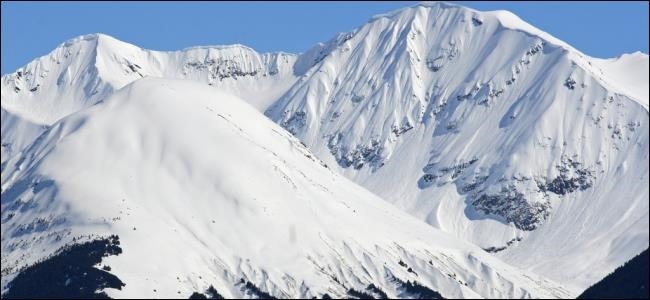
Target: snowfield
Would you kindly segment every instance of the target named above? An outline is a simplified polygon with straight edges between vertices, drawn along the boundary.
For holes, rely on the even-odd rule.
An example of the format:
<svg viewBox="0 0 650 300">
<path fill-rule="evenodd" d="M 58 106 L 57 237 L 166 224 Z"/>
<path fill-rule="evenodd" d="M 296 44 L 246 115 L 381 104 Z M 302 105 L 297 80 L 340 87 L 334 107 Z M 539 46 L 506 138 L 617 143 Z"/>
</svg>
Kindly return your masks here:
<svg viewBox="0 0 650 300">
<path fill-rule="evenodd" d="M 117 233 L 124 253 L 103 260 L 125 284 L 122 290 L 106 289 L 110 297 L 186 297 L 211 285 L 225 297 L 260 297 L 260 291 L 276 297 L 350 297 L 357 291 L 400 298 L 421 296 L 404 282 L 414 282 L 447 298 L 573 298 L 649 246 L 649 161 L 648 54 L 638 52 L 607 59 L 593 58 L 505 11 L 483 12 L 444 2 L 424 3 L 373 17 L 359 28 L 339 34 L 301 54 L 259 53 L 243 45 L 194 47 L 170 53 L 143 49 L 103 34 L 88 34 L 64 42 L 50 53 L 1 78 L 2 292 L 20 269 L 50 255 L 67 243 Z"/>
<path fill-rule="evenodd" d="M 102 103 L 65 118 L 55 124 L 21 156 L 9 160 L 3 187 L 3 267 L 30 263 L 48 254 L 74 237 L 87 234 L 119 235 L 124 253 L 104 260 L 126 284 L 122 291 L 110 290 L 109 295 L 115 297 L 176 297 L 178 290 L 184 296 L 212 285 L 223 295 L 229 297 L 246 296 L 237 284 L 242 277 L 276 297 L 346 296 L 348 289 L 364 290 L 371 283 L 395 298 L 400 295 L 392 276 L 433 287 L 445 297 L 560 297 L 569 295 L 559 285 L 509 266 L 477 247 L 461 241 L 417 220 L 328 169 L 295 139 L 242 100 L 216 91 L 204 84 L 178 80 L 140 79 L 120 90 Z M 20 225 L 43 218 L 41 227 L 24 229 Z"/>
</svg>

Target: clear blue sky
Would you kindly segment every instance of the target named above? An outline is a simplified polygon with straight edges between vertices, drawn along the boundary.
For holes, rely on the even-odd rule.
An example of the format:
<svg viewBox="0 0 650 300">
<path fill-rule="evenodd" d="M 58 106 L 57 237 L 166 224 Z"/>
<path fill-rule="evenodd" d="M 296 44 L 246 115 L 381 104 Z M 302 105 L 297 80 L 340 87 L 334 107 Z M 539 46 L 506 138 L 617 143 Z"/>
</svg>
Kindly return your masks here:
<svg viewBox="0 0 650 300">
<path fill-rule="evenodd" d="M 1 60 L 2 74 L 11 72 L 35 58 L 48 53 L 59 44 L 68 39 L 83 34 L 101 32 L 144 48 L 158 50 L 177 50 L 191 46 L 241 43 L 262 52 L 271 51 L 303 52 L 319 41 L 326 41 L 338 32 L 347 31 L 363 24 L 376 14 L 415 4 L 416 2 L 184 2 L 118 2 L 3 2 L 1 13 Z M 643 51 L 648 54 L 648 2 L 568 2 L 528 2 L 522 3 L 500 2 L 458 2 L 464 5 L 480 10 L 508 9 L 535 26 L 565 41 L 589 55 L 599 57 L 613 57 L 625 52 Z"/>
</svg>

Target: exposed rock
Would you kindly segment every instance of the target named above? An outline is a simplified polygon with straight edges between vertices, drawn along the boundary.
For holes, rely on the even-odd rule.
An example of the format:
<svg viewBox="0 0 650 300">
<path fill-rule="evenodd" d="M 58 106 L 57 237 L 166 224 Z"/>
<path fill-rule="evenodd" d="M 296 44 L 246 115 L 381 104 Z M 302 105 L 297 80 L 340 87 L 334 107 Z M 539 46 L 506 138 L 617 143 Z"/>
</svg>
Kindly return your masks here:
<svg viewBox="0 0 650 300">
<path fill-rule="evenodd" d="M 453 180 L 459 177 L 463 172 L 467 168 L 471 165 L 478 161 L 478 158 L 473 158 L 468 161 L 462 161 L 457 164 L 440 168 L 435 168 L 436 163 L 432 163 L 425 166 L 422 170 L 426 173 L 420 178 L 418 186 L 421 188 L 425 188 L 429 186 L 437 179 L 451 173 L 451 179 Z"/>
<path fill-rule="evenodd" d="M 427 68 L 432 71 L 435 72 L 439 71 L 444 65 L 444 56 L 439 56 L 435 58 L 427 58 L 426 61 Z"/>
<path fill-rule="evenodd" d="M 461 193 L 467 193 L 474 190 L 485 182 L 489 176 L 478 176 L 470 183 L 461 187 L 460 190 Z"/>
<path fill-rule="evenodd" d="M 392 126 L 391 131 L 397 136 L 399 136 L 404 133 L 414 128 L 412 124 L 407 120 L 401 124 L 399 127 L 395 125 Z"/>
<path fill-rule="evenodd" d="M 499 247 L 492 247 L 484 248 L 482 249 L 489 253 L 496 253 L 504 250 L 516 242 L 520 241 L 523 239 L 520 237 L 516 237 L 518 238 L 514 238 L 507 242 L 505 246 Z"/>
<path fill-rule="evenodd" d="M 236 59 L 222 58 L 220 57 L 216 59 L 212 58 L 207 58 L 203 61 L 190 61 L 184 64 L 184 69 L 207 70 L 211 79 L 218 79 L 221 81 L 227 78 L 237 79 L 237 77 L 250 76 L 254 76 L 263 70 L 254 69 L 252 70 L 246 70 Z"/>
<path fill-rule="evenodd" d="M 488 215 L 493 214 L 505 218 L 508 222 L 512 222 L 518 229 L 529 231 L 536 229 L 549 216 L 550 204 L 548 201 L 542 203 L 538 202 L 530 203 L 525 199 L 523 194 L 517 191 L 513 184 L 506 187 L 502 187 L 501 192 L 496 194 L 482 194 L 471 203 L 475 209 Z"/>
<path fill-rule="evenodd" d="M 555 166 L 561 174 L 549 182 L 538 182 L 538 186 L 542 192 L 546 193 L 548 191 L 560 195 L 565 195 L 573 192 L 577 190 L 583 191 L 589 188 L 593 185 L 594 178 L 593 171 L 586 168 L 579 162 L 577 161 L 577 157 L 571 158 L 567 156 L 562 156 L 560 165 Z"/>
<path fill-rule="evenodd" d="M 570 77 L 566 79 L 564 85 L 571 90 L 573 90 L 575 89 L 576 81 Z"/>
<path fill-rule="evenodd" d="M 383 147 L 378 140 L 374 139 L 370 141 L 370 145 L 358 144 L 352 149 L 343 144 L 342 136 L 339 132 L 329 137 L 328 143 L 328 147 L 331 153 L 342 167 L 347 168 L 351 166 L 355 169 L 361 169 L 366 164 L 372 166 L 374 170 L 383 166 L 383 159 L 381 155 Z"/>
<path fill-rule="evenodd" d="M 306 113 L 302 111 L 299 111 L 292 114 L 287 118 L 288 112 L 283 113 L 284 117 L 282 118 L 285 120 L 280 123 L 281 126 L 291 133 L 295 135 L 300 129 L 306 125 Z"/>
</svg>

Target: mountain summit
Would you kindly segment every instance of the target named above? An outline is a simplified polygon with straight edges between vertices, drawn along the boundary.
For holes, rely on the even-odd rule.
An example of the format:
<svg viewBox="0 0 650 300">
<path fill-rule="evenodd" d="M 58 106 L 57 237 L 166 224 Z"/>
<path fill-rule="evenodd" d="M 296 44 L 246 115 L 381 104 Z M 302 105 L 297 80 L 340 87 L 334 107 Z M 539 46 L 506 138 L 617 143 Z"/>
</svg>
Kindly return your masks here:
<svg viewBox="0 0 650 300">
<path fill-rule="evenodd" d="M 266 111 L 266 115 L 300 138 L 315 154 L 344 175 L 431 225 L 475 243 L 511 263 L 583 289 L 648 246 L 648 98 L 640 90 L 647 91 L 648 55 L 639 54 L 608 60 L 591 58 L 506 12 L 482 12 L 444 3 L 426 3 L 375 17 L 366 24 L 316 47 L 299 57 L 296 64 L 306 70 L 300 80 Z M 641 74 L 640 79 L 626 81 L 632 74 Z"/>
</svg>

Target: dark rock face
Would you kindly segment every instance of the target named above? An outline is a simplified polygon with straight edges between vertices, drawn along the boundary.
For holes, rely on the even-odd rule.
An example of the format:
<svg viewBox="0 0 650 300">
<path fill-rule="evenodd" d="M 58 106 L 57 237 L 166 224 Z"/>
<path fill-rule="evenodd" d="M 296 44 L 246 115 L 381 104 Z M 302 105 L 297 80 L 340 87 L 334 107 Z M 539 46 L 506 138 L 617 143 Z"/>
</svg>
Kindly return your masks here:
<svg viewBox="0 0 650 300">
<path fill-rule="evenodd" d="M 576 81 L 570 77 L 565 80 L 564 87 L 565 85 L 568 89 L 573 90 L 575 89 Z"/>
<path fill-rule="evenodd" d="M 565 195 L 578 190 L 582 191 L 590 188 L 593 184 L 594 178 L 593 171 L 586 168 L 579 162 L 578 162 L 576 157 L 572 158 L 565 156 L 563 156 L 560 164 L 556 166 L 556 167 L 560 173 L 558 177 L 554 178 L 552 181 L 544 183 L 538 183 L 538 186 L 542 192 L 551 192 L 560 195 Z"/>
<path fill-rule="evenodd" d="M 578 178 L 568 178 L 562 175 L 557 177 L 551 182 L 547 186 L 547 190 L 556 194 L 563 195 L 570 193 L 576 190 L 584 190 L 592 186 L 590 183 Z"/>
<path fill-rule="evenodd" d="M 422 178 L 424 182 L 429 183 L 434 181 L 437 177 L 431 174 L 424 174 Z"/>
<path fill-rule="evenodd" d="M 294 135 L 303 127 L 306 125 L 306 113 L 302 111 L 299 111 L 294 113 L 289 116 L 288 113 L 290 112 L 285 112 L 283 117 L 284 121 L 280 123 L 281 126 Z"/>
<path fill-rule="evenodd" d="M 453 172 L 451 177 L 454 179 L 458 177 L 466 168 L 478 161 L 477 157 L 470 160 L 465 162 L 464 162 L 448 167 L 441 168 L 440 171 L 444 173 L 445 174 L 451 172 Z"/>
<path fill-rule="evenodd" d="M 539 203 L 528 203 L 523 194 L 517 191 L 513 184 L 506 187 L 502 187 L 501 192 L 496 194 L 482 194 L 471 203 L 475 209 L 484 213 L 496 215 L 506 218 L 507 222 L 512 222 L 518 229 L 530 231 L 535 229 L 549 216 L 550 206 L 549 202 Z"/>
<path fill-rule="evenodd" d="M 494 246 L 486 248 L 483 248 L 483 250 L 489 253 L 496 253 L 504 250 L 516 242 L 523 240 L 521 237 L 516 237 L 518 238 L 514 238 L 507 242 L 505 246 L 497 247 Z"/>
<path fill-rule="evenodd" d="M 577 299 L 649 299 L 648 287 L 649 283 L 649 253 L 647 249 L 629 261 L 599 282 L 589 288 L 580 295 Z"/>
<path fill-rule="evenodd" d="M 489 253 L 496 253 L 504 250 L 508 247 L 497 247 L 491 246 L 493 247 L 483 248 L 483 250 Z"/>
<path fill-rule="evenodd" d="M 468 184 L 461 187 L 460 188 L 460 193 L 466 194 L 474 190 L 478 187 L 482 185 L 488 178 L 490 176 L 476 176 L 473 181 Z"/>
<path fill-rule="evenodd" d="M 383 166 L 383 159 L 381 155 L 384 147 L 381 145 L 379 140 L 371 140 L 370 145 L 362 144 L 358 144 L 351 149 L 347 146 L 343 144 L 342 136 L 339 132 L 334 135 L 330 136 L 328 143 L 328 148 L 330 149 L 330 153 L 335 157 L 340 166 L 345 168 L 352 167 L 357 170 L 361 169 L 364 165 L 370 165 L 375 170 Z"/>
<path fill-rule="evenodd" d="M 451 179 L 454 180 L 460 176 L 467 168 L 478 161 L 478 158 L 473 158 L 467 161 L 461 161 L 455 165 L 436 168 L 436 164 L 434 163 L 426 165 L 422 170 L 426 173 L 419 179 L 418 186 L 421 188 L 425 188 L 431 186 L 431 184 L 439 178 L 451 173 Z M 484 181 L 487 177 L 479 179 Z"/>
<path fill-rule="evenodd" d="M 24 269 L 8 284 L 8 290 L 1 298 L 43 298 L 62 299 L 69 298 L 92 299 L 107 299 L 107 295 L 103 290 L 107 288 L 121 289 L 125 285 L 120 279 L 104 270 L 93 267 L 101 262 L 103 257 L 122 254 L 122 250 L 119 246 L 119 238 L 115 234 L 109 237 L 79 244 L 69 245 L 64 247 L 48 258 Z"/>
<path fill-rule="evenodd" d="M 562 196 L 573 192 L 586 190 L 592 187 L 596 178 L 594 170 L 579 161 L 579 157 L 575 155 L 571 157 L 564 155 L 556 167 L 559 172 L 558 176 L 554 178 L 549 178 L 542 176 L 531 177 L 519 175 L 499 179 L 497 183 L 488 180 L 493 174 L 486 174 L 480 171 L 468 172 L 478 160 L 477 158 L 459 162 L 453 165 L 440 167 L 437 163 L 430 163 L 423 168 L 424 175 L 417 182 L 419 189 L 426 189 L 436 184 L 440 185 L 454 183 L 459 194 L 466 195 L 474 209 L 487 215 L 492 215 L 504 218 L 504 222 L 512 222 L 518 229 L 530 231 L 534 230 L 546 220 L 550 214 L 551 209 L 549 197 L 549 192 Z M 529 201 L 517 187 L 521 185 L 537 184 L 538 189 L 537 194 L 542 201 Z M 499 184 L 501 190 L 497 192 L 486 192 L 489 186 Z M 492 252 L 497 252 L 505 249 L 505 247 L 498 247 L 487 248 Z M 531 48 L 532 54 L 541 51 L 541 46 Z"/>
<path fill-rule="evenodd" d="M 202 71 L 207 69 L 210 79 L 214 80 L 218 79 L 222 81 L 227 78 L 237 79 L 238 77 L 255 76 L 264 70 L 258 69 L 247 69 L 242 63 L 240 59 L 235 57 L 231 58 L 218 58 L 207 58 L 202 61 L 187 61 L 184 66 L 185 72 L 192 69 Z"/>
</svg>

